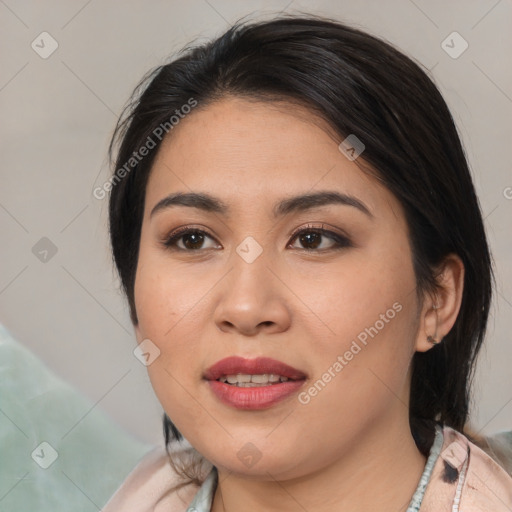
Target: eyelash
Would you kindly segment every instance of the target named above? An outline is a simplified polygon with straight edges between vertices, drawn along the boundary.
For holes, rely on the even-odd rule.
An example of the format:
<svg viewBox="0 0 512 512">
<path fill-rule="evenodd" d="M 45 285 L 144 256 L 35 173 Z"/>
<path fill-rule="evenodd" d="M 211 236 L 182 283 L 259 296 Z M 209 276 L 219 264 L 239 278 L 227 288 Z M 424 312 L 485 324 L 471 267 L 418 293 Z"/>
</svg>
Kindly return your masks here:
<svg viewBox="0 0 512 512">
<path fill-rule="evenodd" d="M 312 233 L 319 234 L 331 240 L 336 243 L 332 247 L 325 249 L 308 249 L 304 248 L 301 250 L 308 252 L 323 252 L 343 249 L 352 246 L 350 240 L 346 237 L 337 233 L 310 225 L 300 228 L 291 234 L 291 241 L 295 241 L 298 236 L 302 234 L 308 234 Z M 163 244 L 167 249 L 191 253 L 204 251 L 204 249 L 184 249 L 176 246 L 177 241 L 187 234 L 201 234 L 213 239 L 213 237 L 207 232 L 201 229 L 186 227 L 177 230 L 164 239 Z"/>
</svg>

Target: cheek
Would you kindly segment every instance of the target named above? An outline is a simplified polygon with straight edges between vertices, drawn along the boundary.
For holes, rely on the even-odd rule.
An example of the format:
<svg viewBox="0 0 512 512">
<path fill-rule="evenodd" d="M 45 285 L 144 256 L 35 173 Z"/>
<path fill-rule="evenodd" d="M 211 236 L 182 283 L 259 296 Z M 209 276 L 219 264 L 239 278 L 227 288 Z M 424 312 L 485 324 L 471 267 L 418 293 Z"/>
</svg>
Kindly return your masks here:
<svg viewBox="0 0 512 512">
<path fill-rule="evenodd" d="M 196 285 L 188 276 L 186 280 L 181 273 L 167 273 L 159 272 L 157 268 L 147 265 L 138 274 L 135 289 L 135 301 L 139 323 L 138 328 L 138 338 L 151 340 L 160 350 L 159 363 L 174 373 L 181 363 L 190 369 L 195 367 L 187 363 L 194 353 L 192 347 L 194 338 L 199 328 L 202 305 L 201 298 L 204 293 L 200 285 Z"/>
<path fill-rule="evenodd" d="M 197 301 L 196 294 L 191 286 L 175 275 L 172 279 L 168 276 L 152 271 L 141 271 L 135 294 L 139 322 L 138 329 L 138 338 L 151 340 L 159 350 L 159 355 L 146 369 L 154 392 L 166 413 L 181 432 L 189 432 L 195 423 L 189 419 L 197 418 L 197 412 L 193 410 L 196 405 L 190 397 L 189 379 L 198 372 L 198 351 L 194 349 L 194 333 L 197 322 L 197 311 L 194 305 Z"/>
<path fill-rule="evenodd" d="M 330 345 L 340 349 L 353 340 L 358 339 L 363 343 L 376 337 L 397 338 L 404 339 L 409 333 L 407 326 L 411 327 L 410 321 L 416 319 L 415 304 L 415 278 L 411 262 L 404 256 L 354 253 L 347 257 L 338 265 L 331 265 L 325 273 L 315 274 L 314 280 L 304 275 L 294 283 L 296 292 L 314 311 L 322 325 L 322 332 L 328 333 L 328 338 L 319 337 L 318 341 L 327 349 Z"/>
<path fill-rule="evenodd" d="M 204 297 L 213 283 L 211 276 L 205 276 L 204 272 L 189 265 L 185 267 L 172 261 L 164 254 L 160 250 L 156 250 L 147 243 L 143 244 L 144 238 L 141 243 L 141 248 L 134 289 L 135 303 L 141 334 L 161 345 L 161 350 L 165 351 L 171 339 L 174 347 L 178 349 L 182 344 L 186 344 L 187 339 L 186 332 L 193 332 L 198 325 Z"/>
<path fill-rule="evenodd" d="M 314 342 L 314 381 L 319 383 L 304 396 L 305 401 L 318 397 L 318 402 L 315 407 L 327 407 L 329 402 L 338 404 L 343 409 L 362 413 L 360 403 L 373 404 L 377 410 L 389 398 L 405 395 L 408 391 L 407 373 L 414 349 L 417 319 L 415 278 L 411 261 L 406 257 L 392 253 L 364 259 L 358 255 L 344 260 L 344 264 L 324 276 L 318 276 L 308 284 L 308 295 L 314 303 L 311 309 L 319 312 L 321 325 L 315 317 L 311 317 L 319 329 L 310 324 L 309 335 Z M 366 412 L 371 415 L 371 406 Z"/>
<path fill-rule="evenodd" d="M 371 293 L 372 278 L 367 281 L 358 276 L 356 280 L 359 285 L 344 290 L 337 285 L 330 290 L 331 300 L 319 305 L 326 314 L 324 320 L 334 332 L 311 338 L 314 347 L 305 347 L 310 353 L 314 371 L 309 385 L 299 397 L 300 405 L 296 416 L 306 421 L 314 443 L 320 436 L 334 447 L 340 447 L 339 433 L 343 431 L 345 439 L 355 440 L 383 417 L 407 406 L 409 389 L 408 370 L 413 353 L 416 311 L 414 301 L 407 293 L 407 286 L 390 286 L 385 288 L 386 293 Z"/>
<path fill-rule="evenodd" d="M 209 351 L 213 348 L 211 343 L 205 343 L 200 349 L 199 340 L 204 339 L 205 322 L 211 322 L 211 307 L 208 303 L 208 294 L 219 277 L 188 265 L 185 271 L 175 262 L 171 265 L 166 257 L 141 246 L 135 285 L 135 303 L 139 322 L 137 328 L 138 342 L 147 339 L 154 343 L 160 352 L 158 357 L 146 369 L 156 395 L 166 412 L 180 430 L 190 431 L 190 419 L 194 423 L 203 421 L 198 417 L 197 404 L 190 396 L 197 391 L 191 387 L 200 380 L 205 360 L 211 360 Z M 212 332 L 210 324 L 208 332 Z"/>
</svg>

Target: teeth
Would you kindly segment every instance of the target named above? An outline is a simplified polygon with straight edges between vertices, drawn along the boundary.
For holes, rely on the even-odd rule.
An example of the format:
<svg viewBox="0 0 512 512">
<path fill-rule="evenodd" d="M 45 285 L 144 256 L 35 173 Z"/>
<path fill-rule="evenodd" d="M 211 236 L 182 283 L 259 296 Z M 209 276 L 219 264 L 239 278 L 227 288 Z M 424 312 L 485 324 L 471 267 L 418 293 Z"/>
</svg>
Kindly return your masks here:
<svg viewBox="0 0 512 512">
<path fill-rule="evenodd" d="M 255 387 L 271 383 L 272 384 L 289 380 L 287 377 L 274 374 L 251 375 L 247 374 L 232 374 L 234 375 L 222 376 L 219 380 L 220 382 L 227 383 L 241 387 Z"/>
<path fill-rule="evenodd" d="M 251 381 L 251 375 L 241 374 L 237 374 L 239 375 L 231 375 L 227 376 L 227 382 L 231 384 L 235 384 L 239 382 L 242 383 L 250 383 Z"/>
<path fill-rule="evenodd" d="M 265 384 L 269 382 L 269 376 L 265 374 L 261 375 L 252 375 L 251 377 L 251 381 L 252 383 L 261 384 Z"/>
</svg>

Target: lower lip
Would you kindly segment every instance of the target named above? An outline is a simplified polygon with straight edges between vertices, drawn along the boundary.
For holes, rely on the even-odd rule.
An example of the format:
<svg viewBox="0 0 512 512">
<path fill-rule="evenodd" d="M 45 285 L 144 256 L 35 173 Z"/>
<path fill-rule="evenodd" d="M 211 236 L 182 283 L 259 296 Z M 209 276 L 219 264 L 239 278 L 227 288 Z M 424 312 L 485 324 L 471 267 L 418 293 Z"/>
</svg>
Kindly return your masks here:
<svg viewBox="0 0 512 512">
<path fill-rule="evenodd" d="M 282 382 L 277 384 L 255 387 L 240 387 L 213 380 L 208 381 L 212 392 L 224 403 L 238 409 L 255 410 L 268 408 L 276 403 L 297 392 L 304 384 L 304 380 Z"/>
</svg>

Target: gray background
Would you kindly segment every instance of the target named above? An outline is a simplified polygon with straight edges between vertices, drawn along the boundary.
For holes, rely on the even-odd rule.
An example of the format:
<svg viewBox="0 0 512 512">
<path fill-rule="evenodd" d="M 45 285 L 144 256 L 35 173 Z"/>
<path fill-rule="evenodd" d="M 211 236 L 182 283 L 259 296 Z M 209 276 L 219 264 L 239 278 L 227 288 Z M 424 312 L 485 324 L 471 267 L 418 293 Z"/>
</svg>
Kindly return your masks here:
<svg viewBox="0 0 512 512">
<path fill-rule="evenodd" d="M 109 178 L 106 155 L 108 141 L 120 110 L 142 75 L 191 40 L 201 41 L 220 33 L 241 16 L 270 17 L 282 10 L 290 13 L 304 11 L 331 16 L 384 37 L 428 68 L 452 110 L 467 151 L 496 264 L 498 289 L 493 306 L 488 335 L 478 369 L 472 418 L 475 429 L 490 432 L 512 428 L 512 379 L 510 374 L 512 315 L 511 243 L 512 179 L 510 164 L 512 93 L 511 41 L 512 2 L 508 0 L 470 1 L 316 1 L 229 1 L 225 0 L 159 1 L 54 1 L 38 2 L 0 0 L 0 41 L 2 66 L 0 71 L 1 145 L 0 210 L 1 249 L 0 280 L 0 321 L 56 373 L 79 390 L 120 425 L 144 442 L 161 443 L 161 407 L 154 395 L 144 366 L 134 357 L 135 338 L 111 263 L 106 228 L 107 201 L 94 198 L 92 191 Z M 456 30 L 470 46 L 456 59 L 443 50 L 442 42 Z M 33 41 L 48 50 L 51 41 L 40 33 L 47 31 L 59 44 L 56 52 L 44 59 L 30 46 Z M 38 242 L 46 236 L 58 251 L 36 257 L 48 241 Z M 460 39 L 446 42 L 460 51 Z"/>
</svg>

